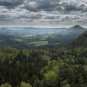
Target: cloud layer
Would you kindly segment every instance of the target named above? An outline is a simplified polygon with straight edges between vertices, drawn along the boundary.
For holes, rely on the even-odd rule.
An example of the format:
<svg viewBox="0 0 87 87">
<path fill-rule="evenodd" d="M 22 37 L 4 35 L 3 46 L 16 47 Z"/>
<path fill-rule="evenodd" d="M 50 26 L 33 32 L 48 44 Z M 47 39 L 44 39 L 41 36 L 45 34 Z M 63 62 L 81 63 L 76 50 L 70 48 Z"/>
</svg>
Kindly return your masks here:
<svg viewBox="0 0 87 87">
<path fill-rule="evenodd" d="M 30 26 L 30 25 L 33 26 L 61 26 L 61 25 L 63 26 L 67 25 L 67 26 L 76 24 L 80 24 L 85 26 L 87 23 L 87 0 L 0 0 L 0 25 L 8 25 L 8 26 L 12 25 L 17 26 L 21 25 Z"/>
</svg>

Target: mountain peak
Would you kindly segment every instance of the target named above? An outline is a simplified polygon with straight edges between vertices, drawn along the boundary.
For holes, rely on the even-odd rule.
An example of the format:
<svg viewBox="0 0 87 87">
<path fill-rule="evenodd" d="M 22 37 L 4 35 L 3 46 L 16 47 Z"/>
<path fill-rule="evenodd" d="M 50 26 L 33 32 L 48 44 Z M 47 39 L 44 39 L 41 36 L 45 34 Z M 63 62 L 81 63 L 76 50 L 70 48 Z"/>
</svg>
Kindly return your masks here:
<svg viewBox="0 0 87 87">
<path fill-rule="evenodd" d="M 76 25 L 70 28 L 75 29 L 79 29 L 83 28 L 83 27 L 79 25 Z"/>
</svg>

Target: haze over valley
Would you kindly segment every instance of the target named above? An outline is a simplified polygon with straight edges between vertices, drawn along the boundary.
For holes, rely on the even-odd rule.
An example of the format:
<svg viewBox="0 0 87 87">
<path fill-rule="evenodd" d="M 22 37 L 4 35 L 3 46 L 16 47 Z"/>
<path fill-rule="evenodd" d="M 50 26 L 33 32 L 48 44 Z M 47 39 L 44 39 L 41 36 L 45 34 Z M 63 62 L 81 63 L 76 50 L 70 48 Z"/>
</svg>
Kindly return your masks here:
<svg viewBox="0 0 87 87">
<path fill-rule="evenodd" d="M 75 25 L 75 26 L 68 28 L 41 28 L 25 27 L 8 27 L 0 28 L 0 45 L 2 45 L 4 47 L 13 47 L 13 48 L 15 47 L 19 49 L 25 49 L 40 48 L 50 48 L 58 46 L 64 46 L 70 43 L 74 40 L 82 33 L 87 30 L 85 29 L 87 28 L 84 28 L 78 25 Z"/>
</svg>

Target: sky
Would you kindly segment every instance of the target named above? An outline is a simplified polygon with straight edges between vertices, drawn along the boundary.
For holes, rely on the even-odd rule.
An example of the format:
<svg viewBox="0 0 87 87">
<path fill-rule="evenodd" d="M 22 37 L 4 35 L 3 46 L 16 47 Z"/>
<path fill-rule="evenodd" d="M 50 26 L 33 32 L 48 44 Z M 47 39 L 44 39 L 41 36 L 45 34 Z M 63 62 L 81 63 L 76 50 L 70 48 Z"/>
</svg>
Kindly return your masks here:
<svg viewBox="0 0 87 87">
<path fill-rule="evenodd" d="M 87 27 L 87 0 L 0 0 L 0 26 L 22 26 L 39 27 L 69 27 L 75 25 L 80 25 L 86 27 Z"/>
</svg>

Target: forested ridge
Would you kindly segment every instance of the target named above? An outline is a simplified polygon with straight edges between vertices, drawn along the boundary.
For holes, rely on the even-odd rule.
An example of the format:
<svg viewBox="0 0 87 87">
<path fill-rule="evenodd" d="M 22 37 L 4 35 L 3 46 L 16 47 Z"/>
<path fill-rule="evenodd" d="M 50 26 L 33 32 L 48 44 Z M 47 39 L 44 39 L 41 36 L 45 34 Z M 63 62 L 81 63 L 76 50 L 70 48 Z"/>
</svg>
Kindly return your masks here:
<svg viewBox="0 0 87 87">
<path fill-rule="evenodd" d="M 82 47 L 80 46 L 85 47 L 87 47 L 87 31 L 83 33 L 79 36 L 72 42 L 72 46 L 75 47 Z"/>
<path fill-rule="evenodd" d="M 77 48 L 72 48 L 74 49 L 66 48 L 60 48 L 44 50 L 26 50 L 20 51 L 16 49 L 11 48 L 1 49 L 0 52 L 0 82 L 1 86 L 0 87 L 35 87 L 87 87 L 87 48 L 83 47 L 79 47 Z"/>
</svg>

